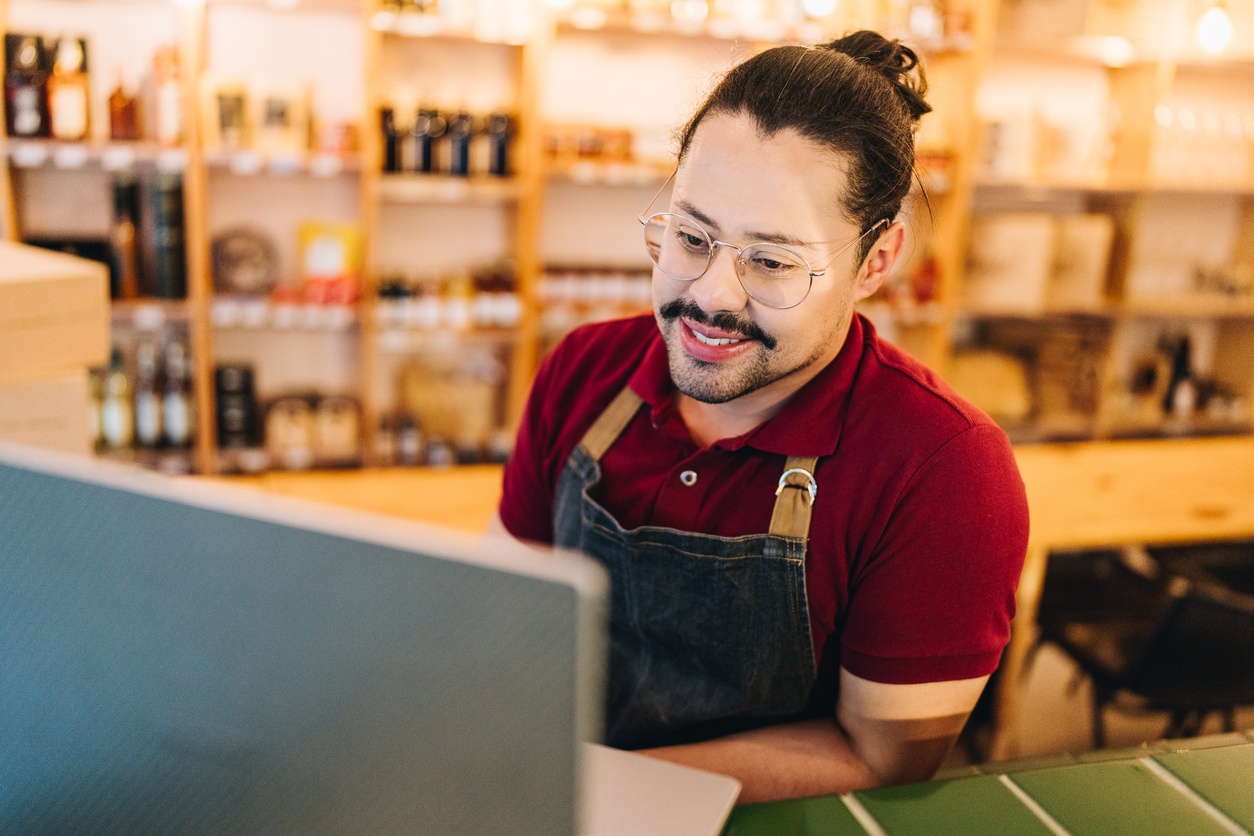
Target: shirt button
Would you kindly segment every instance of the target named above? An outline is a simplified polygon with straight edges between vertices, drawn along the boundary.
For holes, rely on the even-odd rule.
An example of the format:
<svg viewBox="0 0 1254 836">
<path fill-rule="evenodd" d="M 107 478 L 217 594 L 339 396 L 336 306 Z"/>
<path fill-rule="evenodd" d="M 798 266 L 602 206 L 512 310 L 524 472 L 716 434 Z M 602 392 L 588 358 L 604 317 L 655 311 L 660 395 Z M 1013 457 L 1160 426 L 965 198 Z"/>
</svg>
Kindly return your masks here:
<svg viewBox="0 0 1254 836">
<path fill-rule="evenodd" d="M 680 475 L 680 481 L 686 486 L 693 486 L 697 481 L 697 472 L 690 470 L 685 470 Z"/>
</svg>

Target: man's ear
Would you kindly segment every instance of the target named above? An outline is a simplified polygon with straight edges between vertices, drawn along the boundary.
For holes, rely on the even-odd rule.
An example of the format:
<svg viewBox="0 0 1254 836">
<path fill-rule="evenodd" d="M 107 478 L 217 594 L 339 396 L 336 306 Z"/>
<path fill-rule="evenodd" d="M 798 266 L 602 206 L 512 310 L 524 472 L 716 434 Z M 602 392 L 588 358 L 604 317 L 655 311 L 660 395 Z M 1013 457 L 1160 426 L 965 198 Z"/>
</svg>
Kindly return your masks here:
<svg viewBox="0 0 1254 836">
<path fill-rule="evenodd" d="M 891 272 L 903 249 L 906 238 L 905 225 L 899 221 L 894 221 L 877 238 L 866 257 L 858 274 L 854 290 L 854 302 L 860 301 L 873 295 Z"/>
</svg>

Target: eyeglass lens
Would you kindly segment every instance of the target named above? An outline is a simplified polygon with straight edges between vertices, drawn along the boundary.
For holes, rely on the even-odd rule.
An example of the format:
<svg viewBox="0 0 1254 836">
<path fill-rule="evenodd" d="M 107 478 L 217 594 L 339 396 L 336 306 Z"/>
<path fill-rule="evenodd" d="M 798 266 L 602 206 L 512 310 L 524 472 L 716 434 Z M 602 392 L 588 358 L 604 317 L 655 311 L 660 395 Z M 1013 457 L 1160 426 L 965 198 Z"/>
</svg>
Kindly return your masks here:
<svg viewBox="0 0 1254 836">
<path fill-rule="evenodd" d="M 809 264 L 797 254 L 781 246 L 770 244 L 754 244 L 741 250 L 736 259 L 736 270 L 745 292 L 756 301 L 769 307 L 786 308 L 799 304 L 809 292 L 811 278 Z M 647 218 L 644 223 L 645 244 L 652 260 L 662 271 L 673 278 L 686 281 L 695 280 L 706 272 L 714 256 L 715 243 L 703 228 L 685 217 L 668 213 L 658 213 Z"/>
</svg>

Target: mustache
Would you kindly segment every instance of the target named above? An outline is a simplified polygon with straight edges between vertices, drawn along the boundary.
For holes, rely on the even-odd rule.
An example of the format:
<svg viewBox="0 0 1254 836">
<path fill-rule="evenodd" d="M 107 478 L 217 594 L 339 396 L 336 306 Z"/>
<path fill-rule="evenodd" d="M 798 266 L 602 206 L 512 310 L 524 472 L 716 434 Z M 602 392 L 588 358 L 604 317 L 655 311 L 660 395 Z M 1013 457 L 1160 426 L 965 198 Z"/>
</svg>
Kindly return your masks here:
<svg viewBox="0 0 1254 836">
<path fill-rule="evenodd" d="M 661 306 L 658 314 L 665 320 L 674 320 L 681 317 L 697 323 L 758 341 L 769 350 L 774 350 L 778 342 L 752 321 L 744 320 L 729 312 L 720 312 L 712 315 L 708 314 L 690 299 L 674 299 Z"/>
</svg>

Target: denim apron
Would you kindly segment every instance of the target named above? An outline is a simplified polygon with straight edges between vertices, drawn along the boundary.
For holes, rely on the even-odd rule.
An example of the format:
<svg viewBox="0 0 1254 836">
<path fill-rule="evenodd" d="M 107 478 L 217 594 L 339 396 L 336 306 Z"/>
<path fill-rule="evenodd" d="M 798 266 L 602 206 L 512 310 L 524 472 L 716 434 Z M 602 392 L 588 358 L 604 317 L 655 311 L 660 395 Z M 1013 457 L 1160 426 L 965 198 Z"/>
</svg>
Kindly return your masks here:
<svg viewBox="0 0 1254 836">
<path fill-rule="evenodd" d="M 600 459 L 630 422 L 643 401 L 626 387 L 591 427 L 569 457 L 559 478 L 554 507 L 555 545 L 580 551 L 604 564 L 612 580 L 606 742 L 619 748 L 641 748 L 703 739 L 799 716 L 805 709 L 816 677 L 805 583 L 805 553 L 816 486 L 813 475 L 817 458 L 789 457 L 781 478 L 768 534 L 725 537 L 647 526 L 626 531 L 591 495 L 601 476 Z"/>
</svg>

